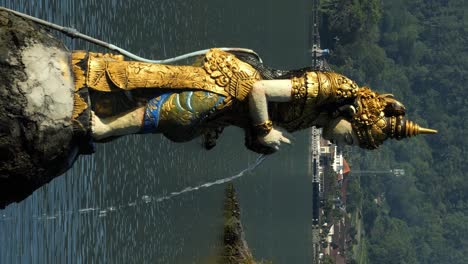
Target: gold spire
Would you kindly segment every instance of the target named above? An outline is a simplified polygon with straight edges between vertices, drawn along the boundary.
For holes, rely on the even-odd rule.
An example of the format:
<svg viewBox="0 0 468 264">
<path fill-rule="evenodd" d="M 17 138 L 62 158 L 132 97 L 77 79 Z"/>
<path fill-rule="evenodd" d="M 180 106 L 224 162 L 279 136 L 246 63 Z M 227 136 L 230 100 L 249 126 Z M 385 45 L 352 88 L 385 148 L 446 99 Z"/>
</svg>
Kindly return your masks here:
<svg viewBox="0 0 468 264">
<path fill-rule="evenodd" d="M 401 136 L 404 137 L 410 137 L 421 134 L 435 134 L 439 131 L 436 130 L 425 128 L 420 127 L 419 125 L 409 120 L 406 120 L 405 123 L 405 134 Z"/>
<path fill-rule="evenodd" d="M 438 132 L 438 130 L 431 129 L 427 128 L 424 128 L 420 127 L 419 130 L 419 134 L 437 134 Z"/>
</svg>

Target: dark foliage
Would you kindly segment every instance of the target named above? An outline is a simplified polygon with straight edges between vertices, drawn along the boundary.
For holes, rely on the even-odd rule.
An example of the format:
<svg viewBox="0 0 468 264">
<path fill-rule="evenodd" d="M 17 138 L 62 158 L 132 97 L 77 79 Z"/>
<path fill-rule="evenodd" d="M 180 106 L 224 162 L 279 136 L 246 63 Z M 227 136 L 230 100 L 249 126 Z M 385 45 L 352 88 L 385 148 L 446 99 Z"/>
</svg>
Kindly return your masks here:
<svg viewBox="0 0 468 264">
<path fill-rule="evenodd" d="M 368 241 L 370 263 L 468 263 L 468 182 L 466 178 L 468 147 L 468 91 L 466 87 L 468 72 L 468 2 L 461 0 L 428 1 L 418 0 L 398 0 L 386 1 L 364 0 L 330 0 L 321 2 L 324 15 L 324 36 L 328 39 L 340 39 L 327 44 L 333 45 L 334 54 L 330 60 L 335 70 L 343 73 L 356 80 L 361 85 L 368 85 L 378 91 L 392 93 L 406 105 L 409 118 L 419 123 L 439 130 L 439 134 L 434 136 L 421 136 L 415 139 L 386 143 L 381 149 L 368 153 L 354 151 L 355 167 L 364 170 L 389 170 L 395 168 L 405 169 L 406 173 L 402 178 L 384 174 L 372 175 L 361 175 L 362 206 L 365 229 Z"/>
</svg>

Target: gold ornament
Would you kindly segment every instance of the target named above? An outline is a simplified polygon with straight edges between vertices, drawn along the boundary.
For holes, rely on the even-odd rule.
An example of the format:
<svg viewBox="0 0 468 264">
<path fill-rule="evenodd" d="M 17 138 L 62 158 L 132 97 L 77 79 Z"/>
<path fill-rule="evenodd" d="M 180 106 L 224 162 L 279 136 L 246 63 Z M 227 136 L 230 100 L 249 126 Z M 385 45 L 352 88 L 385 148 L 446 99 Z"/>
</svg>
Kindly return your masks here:
<svg viewBox="0 0 468 264">
<path fill-rule="evenodd" d="M 438 133 L 438 131 L 433 129 L 425 128 L 421 127 L 417 124 L 409 120 L 405 120 L 403 116 L 391 116 L 393 117 L 389 117 L 389 122 L 392 123 L 399 124 L 395 127 L 390 125 L 390 138 L 394 138 L 399 139 L 407 138 L 422 134 L 434 134 Z"/>
<path fill-rule="evenodd" d="M 257 136 L 266 136 L 273 128 L 273 124 L 271 120 L 268 120 L 260 124 L 258 124 L 253 126 L 254 131 Z"/>
<path fill-rule="evenodd" d="M 77 87 L 83 87 L 83 77 L 86 81 L 86 86 L 94 90 L 105 92 L 111 92 L 117 90 L 128 90 L 149 88 L 154 89 L 175 89 L 179 91 L 193 91 L 197 90 L 211 92 L 220 95 L 233 97 L 240 101 L 244 100 L 249 93 L 254 82 L 260 79 L 259 73 L 250 65 L 241 61 L 231 54 L 218 49 L 212 49 L 205 55 L 203 67 L 189 66 L 165 65 L 131 61 L 124 61 L 122 56 L 118 55 L 94 53 L 90 52 L 83 56 L 83 52 L 78 52 L 74 61 L 74 69 L 76 84 Z"/>
<path fill-rule="evenodd" d="M 314 122 L 322 111 L 321 106 L 328 103 L 343 99 L 355 97 L 359 88 L 355 82 L 344 76 L 333 72 L 320 72 L 310 71 L 299 77 L 293 77 L 291 80 L 292 89 L 291 96 L 293 100 L 286 106 L 283 106 L 280 110 L 284 120 L 279 124 L 290 132 L 314 126 Z"/>
<path fill-rule="evenodd" d="M 88 107 L 87 103 L 78 95 L 80 94 L 74 93 L 74 105 L 72 115 L 72 119 L 76 120 L 79 116 L 79 115 L 85 111 Z"/>
<path fill-rule="evenodd" d="M 259 73 L 250 65 L 241 61 L 231 54 L 218 49 L 212 49 L 205 55 L 204 69 L 219 87 L 224 87 L 225 92 L 241 101 L 247 97 L 254 83 L 261 78 L 260 77 Z"/>
<path fill-rule="evenodd" d="M 294 77 L 291 80 L 292 85 L 291 94 L 291 98 L 294 100 L 298 100 L 305 99 L 307 95 L 307 92 L 306 87 L 304 83 L 304 78 L 300 78 Z"/>
<path fill-rule="evenodd" d="M 398 140 L 420 134 L 434 134 L 438 131 L 431 129 L 423 128 L 411 121 L 405 120 L 402 114 L 395 116 L 386 116 L 384 110 L 387 104 L 385 97 L 387 95 L 380 95 L 366 87 L 359 89 L 357 96 L 358 111 L 351 120 L 352 127 L 358 137 L 360 146 L 369 149 L 376 149 L 380 145 L 388 138 L 394 138 Z"/>
</svg>

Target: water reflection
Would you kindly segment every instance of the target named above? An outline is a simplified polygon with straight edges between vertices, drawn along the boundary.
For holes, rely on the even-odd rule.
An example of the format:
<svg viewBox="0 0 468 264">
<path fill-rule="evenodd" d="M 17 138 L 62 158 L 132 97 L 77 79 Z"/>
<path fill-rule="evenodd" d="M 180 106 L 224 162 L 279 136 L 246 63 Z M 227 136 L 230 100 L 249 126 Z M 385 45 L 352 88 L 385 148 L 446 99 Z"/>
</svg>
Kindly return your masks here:
<svg viewBox="0 0 468 264">
<path fill-rule="evenodd" d="M 255 163 L 257 155 L 244 149 L 242 131 L 228 128 L 213 151 L 202 150 L 198 141 L 185 144 L 174 144 L 157 135 L 129 136 L 106 145 L 99 145 L 94 156 L 81 157 L 72 170 L 43 187 L 22 203 L 13 205 L 0 212 L 0 263 L 208 263 L 218 252 L 222 226 L 223 185 L 219 185 L 158 202 L 153 201 L 190 186 L 195 186 L 225 178 Z M 264 60 L 275 66 L 296 68 L 306 64 L 307 35 L 306 20 L 307 1 L 298 1 L 297 6 L 284 5 L 283 1 L 224 1 L 166 0 L 162 1 L 68 0 L 0 0 L 1 5 L 60 24 L 77 28 L 82 32 L 113 43 L 148 58 L 161 58 L 215 46 L 239 46 L 251 48 L 259 52 Z M 268 259 L 278 263 L 310 263 L 310 244 L 311 194 L 310 181 L 305 174 L 307 145 L 306 135 L 297 134 L 297 144 L 270 157 L 251 176 L 235 180 L 241 204 L 247 239 L 256 259 Z M 58 34 L 71 49 L 105 50 L 85 42 L 65 38 Z"/>
<path fill-rule="evenodd" d="M 98 212 L 100 217 L 106 217 L 108 212 L 114 212 L 118 210 L 122 210 L 128 207 L 133 207 L 144 203 L 147 204 L 153 202 L 158 203 L 173 199 L 180 195 L 183 195 L 192 192 L 201 190 L 233 181 L 249 173 L 253 173 L 255 168 L 256 168 L 265 160 L 266 156 L 260 155 L 255 162 L 240 172 L 232 176 L 201 184 L 197 186 L 189 186 L 179 191 L 174 191 L 167 194 L 156 196 L 145 195 L 141 196 L 141 200 L 131 201 L 127 203 L 115 206 L 110 206 L 105 208 L 101 207 L 91 207 L 78 209 L 77 211 L 71 210 L 64 212 L 60 211 L 52 213 L 44 213 L 41 215 L 32 215 L 31 220 L 52 220 L 68 216 L 72 216 L 77 213 L 81 215 L 89 213 Z M 21 219 L 10 216 L 3 215 L 0 220 L 7 221 L 17 221 Z M 20 220 L 27 220 L 23 218 Z"/>
</svg>

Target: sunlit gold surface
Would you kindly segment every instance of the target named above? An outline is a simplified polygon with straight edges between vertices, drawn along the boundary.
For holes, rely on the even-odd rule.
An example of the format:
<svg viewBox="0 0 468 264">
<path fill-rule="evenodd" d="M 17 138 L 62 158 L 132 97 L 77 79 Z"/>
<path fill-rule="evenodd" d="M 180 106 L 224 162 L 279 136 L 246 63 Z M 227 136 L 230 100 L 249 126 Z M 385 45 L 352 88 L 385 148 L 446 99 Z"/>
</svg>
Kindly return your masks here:
<svg viewBox="0 0 468 264">
<path fill-rule="evenodd" d="M 119 55 L 92 53 L 78 51 L 73 54 L 72 61 L 75 80 L 76 92 L 85 87 L 101 92 L 126 91 L 138 89 L 161 89 L 165 92 L 176 91 L 161 106 L 160 127 L 170 134 L 176 135 L 175 141 L 181 141 L 191 138 L 202 130 L 193 131 L 186 129 L 204 118 L 199 113 L 209 113 L 220 110 L 236 101 L 245 101 L 254 83 L 261 78 L 258 72 L 250 65 L 241 61 L 231 54 L 217 49 L 211 49 L 196 66 L 163 65 L 131 61 L 126 61 Z M 274 123 L 291 132 L 317 125 L 322 126 L 340 114 L 336 108 L 341 105 L 348 104 L 355 106 L 356 112 L 352 117 L 348 117 L 357 136 L 361 147 L 375 149 L 387 138 L 399 139 L 425 133 L 436 133 L 436 131 L 419 127 L 410 121 L 403 121 L 405 109 L 403 105 L 394 99 L 392 95 L 380 95 L 366 87 L 359 88 L 355 82 L 344 76 L 333 72 L 308 71 L 301 76 L 291 78 L 291 102 L 273 103 L 269 110 Z M 75 100 L 77 107 L 75 112 L 80 112 L 83 105 L 81 98 Z M 388 105 L 396 105 L 391 112 L 386 112 Z M 193 92 L 194 100 L 186 98 L 187 94 Z M 192 100 L 193 105 L 188 106 L 183 103 Z M 220 96 L 224 97 L 222 104 L 217 101 Z M 182 128 L 188 131 L 182 132 Z"/>
<path fill-rule="evenodd" d="M 359 89 L 358 85 L 350 79 L 340 74 L 332 72 L 325 72 L 323 73 L 329 81 L 330 89 L 322 89 L 322 95 L 325 97 L 329 97 L 329 95 L 333 95 L 331 97 L 335 99 L 349 98 L 353 98 L 357 96 L 357 93 Z"/>
<path fill-rule="evenodd" d="M 74 51 L 72 54 L 72 67 L 74 75 L 75 87 L 75 91 L 77 91 L 81 89 L 85 86 L 86 80 L 85 73 L 83 69 L 78 65 L 81 61 L 85 59 L 87 55 L 87 53 L 83 51 Z"/>
<path fill-rule="evenodd" d="M 188 66 L 165 65 L 131 61 L 124 61 L 122 56 L 94 53 L 88 53 L 87 69 L 85 74 L 86 84 L 89 88 L 99 91 L 106 92 L 110 92 L 116 90 L 128 90 L 148 88 L 176 89 L 180 91 L 191 91 L 196 90 L 212 92 L 224 96 L 231 96 L 241 101 L 246 98 L 254 82 L 260 79 L 258 72 L 248 64 L 241 61 L 233 55 L 218 49 L 212 49 L 205 55 L 203 67 Z M 81 68 L 77 67 L 74 71 L 76 78 L 77 87 L 82 86 L 82 79 L 83 73 Z"/>
<path fill-rule="evenodd" d="M 359 139 L 360 146 L 369 149 L 376 149 L 380 145 L 388 138 L 393 138 L 398 140 L 414 136 L 420 134 L 434 134 L 438 132 L 432 129 L 422 128 L 420 126 L 409 120 L 404 120 L 404 113 L 399 113 L 394 116 L 389 116 L 389 113 L 384 112 L 387 104 L 386 95 L 379 95 L 366 87 L 359 90 L 357 96 L 358 111 L 351 121 L 353 128 Z M 396 100 L 392 99 L 392 103 Z"/>
<path fill-rule="evenodd" d="M 279 125 L 291 132 L 316 125 L 322 125 L 330 121 L 334 116 L 329 111 L 332 109 L 324 110 L 327 105 L 332 105 L 339 101 L 347 100 L 347 103 L 354 105 L 357 111 L 350 120 L 354 131 L 358 137 L 360 146 L 369 149 L 375 149 L 380 145 L 388 138 L 393 138 L 400 139 L 419 134 L 430 133 L 436 133 L 435 130 L 422 128 L 410 121 L 403 121 L 404 107 L 401 103 L 394 99 L 392 95 L 384 94 L 380 95 L 367 87 L 363 87 L 359 88 L 355 82 L 344 76 L 333 72 L 307 72 L 303 76 L 291 78 L 292 89 L 291 96 L 293 100 L 289 103 L 277 104 L 274 116 L 277 118 Z M 390 104 L 398 106 L 398 109 L 394 108 L 389 112 L 385 112 L 386 107 Z"/>
<path fill-rule="evenodd" d="M 351 98 L 355 97 L 359 88 L 356 83 L 344 76 L 333 72 L 316 72 L 312 71 L 306 73 L 300 77 L 294 77 L 291 79 L 292 85 L 292 102 L 287 104 L 280 105 L 278 110 L 281 117 L 281 125 L 289 131 L 294 131 L 310 127 L 316 125 L 314 122 L 322 111 L 321 107 L 325 104 L 345 98 Z"/>
<path fill-rule="evenodd" d="M 241 101 L 247 97 L 251 89 L 254 82 L 260 79 L 259 73 L 250 65 L 241 61 L 231 54 L 217 49 L 213 49 L 205 55 L 204 69 L 219 87 L 224 87 L 225 92 Z"/>
<path fill-rule="evenodd" d="M 72 119 L 77 119 L 77 118 L 88 106 L 86 102 L 76 93 L 74 95 L 74 105 L 72 115 Z"/>
<path fill-rule="evenodd" d="M 359 139 L 361 146 L 371 149 L 377 148 L 387 137 L 385 129 L 387 125 L 385 118 L 385 113 L 382 111 L 385 109 L 386 103 L 385 99 L 366 87 L 365 87 L 358 90 L 356 94 L 357 112 L 351 121 L 353 128 Z M 392 126 L 390 121 L 390 126 Z"/>
<path fill-rule="evenodd" d="M 299 100 L 303 99 L 307 97 L 307 92 L 304 80 L 304 78 L 300 78 L 294 77 L 291 80 L 292 87 L 291 94 L 291 98 L 294 100 Z"/>
<path fill-rule="evenodd" d="M 81 114 L 88 108 L 88 104 L 86 102 L 79 94 L 79 90 L 85 86 L 85 76 L 84 72 L 78 65 L 79 62 L 83 60 L 86 56 L 85 52 L 78 51 L 72 53 L 72 68 L 74 75 L 75 92 L 74 93 L 74 105 L 72 115 L 72 119 L 76 120 L 79 116 Z"/>
</svg>

